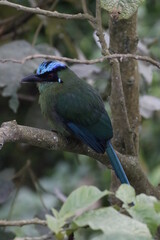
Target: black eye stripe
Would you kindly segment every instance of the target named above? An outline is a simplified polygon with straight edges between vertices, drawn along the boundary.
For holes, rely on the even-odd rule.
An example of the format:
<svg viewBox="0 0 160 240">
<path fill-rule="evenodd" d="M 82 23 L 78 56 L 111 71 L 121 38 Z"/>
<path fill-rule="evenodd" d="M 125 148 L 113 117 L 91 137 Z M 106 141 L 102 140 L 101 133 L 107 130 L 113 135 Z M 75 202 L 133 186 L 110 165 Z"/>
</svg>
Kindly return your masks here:
<svg viewBox="0 0 160 240">
<path fill-rule="evenodd" d="M 42 80 L 42 82 L 57 82 L 61 84 L 64 82 L 60 79 L 62 78 L 59 78 L 57 72 L 55 71 L 51 71 L 53 72 L 46 72 L 42 74 L 39 75 L 39 76 Z"/>
</svg>

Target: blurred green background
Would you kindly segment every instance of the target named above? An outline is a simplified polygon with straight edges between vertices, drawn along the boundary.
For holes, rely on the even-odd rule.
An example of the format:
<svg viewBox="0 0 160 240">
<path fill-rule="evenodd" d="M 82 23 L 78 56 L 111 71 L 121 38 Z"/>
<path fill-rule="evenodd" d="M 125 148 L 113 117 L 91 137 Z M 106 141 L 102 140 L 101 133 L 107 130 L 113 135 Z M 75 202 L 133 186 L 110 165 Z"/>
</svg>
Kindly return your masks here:
<svg viewBox="0 0 160 240">
<path fill-rule="evenodd" d="M 110 171 L 106 169 L 94 160 L 85 156 L 77 155 L 66 152 L 55 152 L 33 147 L 23 144 L 9 143 L 4 146 L 0 153 L 0 183 L 1 191 L 0 206 L 0 217 L 4 218 L 17 219 L 30 218 L 37 214 L 43 214 L 43 211 L 52 207 L 58 207 L 68 194 L 80 185 L 86 184 L 98 186 L 101 189 L 109 188 L 110 184 Z M 101 53 L 93 30 L 88 22 L 80 20 L 63 20 L 48 18 L 40 15 L 36 16 L 30 13 L 20 12 L 5 6 L 0 6 L 0 58 L 10 58 L 21 59 L 26 56 L 38 53 L 51 54 L 59 56 L 64 56 L 72 58 L 89 59 L 100 57 Z M 38 65 L 42 60 L 38 59 L 27 62 L 23 65 L 14 63 L 0 63 L 0 123 L 16 119 L 19 124 L 49 129 L 48 125 L 41 115 L 38 103 L 38 92 L 35 85 L 25 85 L 21 86 L 20 81 L 22 77 L 35 71 Z M 139 63 L 140 77 L 140 110 L 142 118 L 140 129 L 140 160 L 143 168 L 153 184 L 158 185 L 160 181 L 160 91 L 160 80 L 159 71 L 154 67 L 144 62 Z M 159 16 L 160 8 L 160 4 L 159 0 L 146 0 L 145 4 L 139 8 L 138 15 L 138 33 L 139 39 L 138 54 L 151 56 L 156 59 L 160 59 L 160 30 L 159 32 L 160 20 Z M 110 87 L 110 74 L 109 65 L 107 72 L 103 64 L 89 66 L 72 64 L 70 65 L 77 74 L 87 80 L 101 93 L 106 105 L 107 109 L 110 115 L 109 105 L 107 101 Z M 64 13 L 76 14 L 82 12 L 81 1 L 67 0 L 55 1 L 48 0 L 46 1 L 37 1 L 38 6 L 50 10 L 55 10 Z M 103 26 L 106 32 L 106 37 L 108 40 L 108 17 L 105 11 L 102 11 L 102 16 Z M 88 0 L 87 2 L 90 13 L 95 14 L 95 1 Z M 9 1 L 33 7 L 33 1 L 22 0 L 24 1 Z M 17 228 L 18 231 L 26 231 Z"/>
</svg>

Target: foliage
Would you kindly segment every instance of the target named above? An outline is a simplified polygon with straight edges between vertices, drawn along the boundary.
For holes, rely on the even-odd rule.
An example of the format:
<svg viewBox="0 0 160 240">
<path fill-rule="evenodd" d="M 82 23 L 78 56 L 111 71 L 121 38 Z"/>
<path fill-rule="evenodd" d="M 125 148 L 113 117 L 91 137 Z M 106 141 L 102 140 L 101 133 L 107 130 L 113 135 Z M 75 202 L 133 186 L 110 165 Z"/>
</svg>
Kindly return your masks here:
<svg viewBox="0 0 160 240">
<path fill-rule="evenodd" d="M 101 7 L 108 11 L 109 13 L 114 14 L 118 13 L 118 19 L 127 19 L 131 17 L 137 10 L 139 6 L 145 0 L 101 0 Z"/>
<path fill-rule="evenodd" d="M 37 216 L 44 218 L 47 209 L 53 209 L 51 213 L 47 211 L 47 219 L 49 228 L 60 238 L 74 231 L 76 239 L 90 239 L 94 240 L 113 239 L 135 239 L 153 239 L 157 233 L 157 229 L 160 224 L 160 202 L 155 198 L 141 194 L 136 196 L 134 189 L 128 186 L 122 186 L 114 195 L 123 202 L 123 213 L 110 205 L 109 200 L 102 197 L 107 195 L 111 198 L 110 192 L 98 190 L 110 188 L 110 171 L 97 164 L 87 157 L 68 153 L 46 151 L 21 144 L 8 144 L 0 151 L 0 214 L 1 218 L 20 219 L 31 218 Z M 3 6 L 0 10 L 2 20 L 7 19 L 4 29 L 2 21 L 0 27 L 1 38 L 0 43 L 0 52 L 1 58 L 14 58 L 19 59 L 35 53 L 53 54 L 59 56 L 66 56 L 74 58 L 89 59 L 101 56 L 101 49 L 97 47 L 97 40 L 93 36 L 93 31 L 89 24 L 80 20 L 74 21 L 69 21 L 49 18 L 33 15 L 27 17 L 22 21 L 26 14 Z M 160 150 L 159 146 L 160 124 L 159 104 L 160 92 L 159 72 L 154 67 L 143 62 L 139 63 L 140 75 L 140 111 L 142 118 L 142 122 L 140 130 L 140 155 L 141 163 L 152 183 L 158 185 L 160 178 Z M 22 65 L 14 63 L 0 63 L 0 104 L 1 112 L 0 123 L 16 118 L 19 123 L 42 128 L 48 128 L 47 124 L 41 115 L 37 101 L 37 89 L 33 86 L 21 86 L 19 81 L 22 77 L 35 71 L 40 60 L 31 60 Z M 146 0 L 146 3 L 139 8 L 138 35 L 140 39 L 138 48 L 139 54 L 150 55 L 160 60 L 159 19 L 160 4 L 158 0 Z M 95 66 L 77 65 L 71 66 L 75 72 L 97 88 L 104 100 L 108 100 L 108 93 L 110 89 L 110 71 L 106 72 L 106 65 L 100 64 Z M 110 13 L 121 12 L 119 18 L 126 19 L 134 13 L 142 1 L 131 1 L 127 0 L 115 1 L 102 0 L 101 4 Z M 37 234 L 41 235 L 47 232 L 48 228 L 25 227 L 21 228 L 15 227 L 14 234 L 9 232 L 14 230 L 8 228 L 8 232 L 0 231 L 0 235 L 4 239 L 13 239 L 15 235 L 23 237 L 29 233 L 31 237 Z M 74 14 L 82 11 L 80 1 L 66 0 L 58 2 L 56 10 L 61 12 Z M 108 30 L 109 23 L 106 16 L 106 11 L 102 11 L 103 26 Z M 87 3 L 90 11 L 95 15 L 95 1 L 88 0 Z M 12 1 L 29 7 L 32 1 Z M 28 159 L 32 162 L 32 166 L 24 168 Z M 77 187 L 85 184 L 93 185 L 97 187 Z M 90 211 L 91 204 L 99 208 Z M 46 5 L 46 9 L 52 7 L 50 3 Z M 62 206 L 62 201 L 69 195 L 66 201 Z M 106 34 L 108 44 L 110 37 Z M 135 205 L 129 205 L 132 201 Z"/>
<path fill-rule="evenodd" d="M 49 215 L 46 216 L 48 226 L 52 232 L 56 234 L 58 240 L 64 239 L 65 236 L 78 229 L 88 227 L 97 233 L 100 239 L 107 239 L 111 240 L 117 238 L 126 240 L 131 239 L 147 240 L 152 239 L 151 234 L 155 235 L 159 224 L 160 215 L 159 206 L 160 202 L 156 199 L 143 194 L 136 196 L 134 190 L 131 186 L 123 184 L 116 192 L 115 196 L 122 200 L 123 204 L 123 208 L 129 213 L 131 217 L 125 215 L 119 212 L 113 207 L 106 207 L 92 210 L 86 209 L 99 199 L 106 195 L 113 195 L 113 193 L 107 191 L 101 192 L 96 188 L 91 186 L 83 186 L 77 189 L 69 195 L 66 201 L 62 206 L 58 213 L 56 209 L 52 209 L 53 216 Z M 150 211 L 146 211 L 148 206 L 150 206 Z M 142 198 L 144 206 L 141 204 Z M 83 212 L 85 208 L 87 211 Z M 157 211 L 155 209 L 157 205 Z M 95 239 L 98 238 L 96 235 Z"/>
<path fill-rule="evenodd" d="M 15 67 L 15 63 L 11 63 L 9 62 L 5 64 L 1 63 L 0 64 L 0 70 L 1 74 L 0 79 L 0 87 L 3 87 L 2 96 L 7 97 L 11 97 L 9 104 L 10 108 L 16 113 L 19 103 L 17 95 L 17 92 L 20 87 L 20 83 L 19 79 L 23 78 L 24 75 L 27 74 L 27 70 L 30 69 L 34 71 L 40 61 L 39 60 L 37 61 L 30 61 L 26 64 L 22 66 L 21 64 L 17 64 Z M 0 51 L 1 58 L 6 59 L 6 58 L 10 58 L 14 59 L 15 55 L 17 59 L 22 59 L 24 56 L 38 53 L 30 44 L 24 41 L 15 41 L 1 46 Z M 21 51 L 18 50 L 21 49 Z"/>
</svg>

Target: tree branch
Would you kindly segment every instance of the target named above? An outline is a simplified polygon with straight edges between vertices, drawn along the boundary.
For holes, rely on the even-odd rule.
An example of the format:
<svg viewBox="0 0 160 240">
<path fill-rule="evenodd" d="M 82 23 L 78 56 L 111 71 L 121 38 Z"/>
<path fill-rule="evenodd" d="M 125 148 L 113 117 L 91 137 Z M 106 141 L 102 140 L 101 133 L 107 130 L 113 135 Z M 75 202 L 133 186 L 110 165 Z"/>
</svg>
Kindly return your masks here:
<svg viewBox="0 0 160 240">
<path fill-rule="evenodd" d="M 131 129 L 128 117 L 126 105 L 124 95 L 122 83 L 120 68 L 117 58 L 109 62 L 112 63 L 112 73 L 111 94 L 111 98 L 112 114 L 117 120 L 117 116 L 120 117 L 119 123 L 123 124 L 121 129 L 123 129 L 124 124 L 125 125 L 125 129 L 123 134 L 124 136 L 124 140 L 126 149 L 126 153 L 131 153 L 129 154 L 135 155 L 134 143 L 132 138 Z M 101 7 L 100 0 L 96 0 L 96 32 L 100 42 L 103 56 L 110 56 L 110 53 L 107 46 L 106 42 L 104 38 L 104 34 L 102 26 L 101 15 Z M 117 106 L 119 106 L 118 110 L 117 111 Z M 114 125 L 115 120 L 112 124 Z M 115 92 L 117 93 L 115 96 Z"/>
<path fill-rule="evenodd" d="M 27 220 L 12 221 L 4 220 L 0 220 L 0 226 L 6 227 L 10 226 L 11 227 L 15 226 L 20 227 L 27 225 L 31 225 L 33 224 L 47 226 L 47 224 L 46 220 L 43 220 L 36 218 Z M 20 238 L 18 237 L 14 239 L 16 240 L 46 240 L 51 238 L 52 235 L 53 237 L 53 233 L 49 232 L 48 234 L 43 235 L 39 237 L 29 237 Z"/>
<path fill-rule="evenodd" d="M 81 0 L 82 6 L 82 7 L 84 14 L 89 14 L 94 18 L 89 12 L 87 6 L 86 0 Z M 94 23 L 91 21 L 89 21 L 89 22 L 93 29 L 94 27 L 95 29 L 95 21 Z"/>
<path fill-rule="evenodd" d="M 38 58 L 55 60 L 67 62 L 71 63 L 88 64 L 93 64 L 105 62 L 106 60 L 119 59 L 121 63 L 122 62 L 127 60 L 125 59 L 133 59 L 143 61 L 150 63 L 160 69 L 160 62 L 153 59 L 153 58 L 146 56 L 137 55 L 133 54 L 111 54 L 103 57 L 90 60 L 84 60 L 74 59 L 66 57 L 61 57 L 52 55 L 38 54 L 33 54 L 35 55 L 30 55 L 19 60 L 17 59 L 0 59 L 1 64 L 2 63 L 11 62 L 16 63 L 23 64 L 27 61 L 34 59 L 38 59 Z"/>
<path fill-rule="evenodd" d="M 123 137 L 125 145 L 125 153 L 127 154 L 136 155 L 132 134 L 127 112 L 125 99 L 124 96 L 124 92 L 121 78 L 120 65 L 118 61 L 114 60 L 111 71 L 112 75 L 111 90 L 112 88 L 110 99 L 112 110 L 112 114 L 114 117 L 113 126 L 114 126 L 114 121 L 118 122 L 119 130 L 122 131 L 123 129 Z M 117 140 L 117 134 L 115 134 L 116 138 L 115 139 L 115 144 Z M 115 91 L 116 93 L 116 98 L 115 95 Z M 114 130 L 115 128 L 113 127 Z"/>
<path fill-rule="evenodd" d="M 53 234 L 51 233 L 43 235 L 42 235 L 39 237 L 17 237 L 13 240 L 46 240 L 53 239 Z"/>
<path fill-rule="evenodd" d="M 27 220 L 11 221 L 5 220 L 0 220 L 0 226 L 6 227 L 9 226 L 17 226 L 21 227 L 27 225 L 37 224 L 40 225 L 47 226 L 47 224 L 46 220 L 43 220 L 36 218 Z"/>
<path fill-rule="evenodd" d="M 22 13 L 19 15 L 18 13 L 18 16 L 13 16 L 8 18 L 1 21 L 0 22 L 0 27 L 1 25 L 0 32 L 0 37 L 4 36 L 5 35 L 11 34 L 11 33 L 15 34 L 15 32 L 19 31 L 19 28 L 21 28 L 23 24 L 30 20 L 30 19 L 33 15 L 33 13 Z M 46 6 L 51 0 L 47 0 L 45 1 L 40 1 L 37 6 L 38 7 L 42 8 Z"/>
<path fill-rule="evenodd" d="M 107 45 L 106 40 L 105 42 L 104 34 L 102 26 L 101 13 L 101 7 L 100 0 L 96 0 L 96 34 L 99 39 L 100 45 L 101 43 L 101 48 L 102 54 L 103 56 L 110 55 Z"/>
<path fill-rule="evenodd" d="M 6 0 L 0 0 L 0 5 L 3 5 L 17 9 L 19 11 L 23 11 L 31 13 L 43 15 L 49 17 L 61 19 L 72 20 L 77 20 L 75 19 L 84 20 L 88 20 L 93 23 L 95 22 L 95 19 L 91 15 L 86 13 L 86 14 L 79 13 L 74 15 L 68 14 L 60 13 L 56 11 L 52 12 L 53 11 L 44 10 L 37 7 L 35 8 L 28 7 L 21 5 L 10 2 L 9 2 Z"/>
<path fill-rule="evenodd" d="M 128 130 L 128 136 L 133 143 L 134 144 L 129 146 L 128 141 L 125 137 L 126 130 L 121 109 L 117 107 L 115 112 L 115 108 L 119 103 L 119 98 L 116 99 L 117 91 L 115 95 L 115 89 L 113 89 L 112 100 L 115 104 L 113 106 L 111 105 L 112 112 L 114 113 L 113 118 L 113 125 L 114 131 L 116 138 L 116 143 L 115 141 L 116 146 L 121 153 L 126 154 L 133 154 L 133 147 L 135 152 L 137 156 L 139 152 L 138 150 L 139 128 L 140 119 L 139 121 L 139 83 L 138 70 L 137 63 L 132 59 L 129 61 L 124 61 L 119 63 L 120 65 L 119 67 L 121 75 L 123 94 L 127 116 L 130 128 Z M 137 27 L 137 13 L 135 13 L 130 19 L 117 21 L 114 17 L 110 17 L 109 27 L 110 33 L 110 48 L 112 52 L 117 53 L 129 54 L 133 55 L 136 53 L 138 40 L 136 31 Z"/>
<path fill-rule="evenodd" d="M 73 152 L 78 154 L 82 154 L 93 158 L 97 160 L 107 167 L 111 168 L 108 158 L 106 154 L 99 154 L 95 152 L 91 149 L 85 145 L 78 141 L 72 141 L 74 140 L 69 141 L 65 139 L 50 131 L 35 128 L 19 125 L 18 126 L 15 120 L 10 122 L 3 123 L 0 129 L 0 150 L 5 143 L 12 142 L 26 143 L 35 146 L 51 150 L 59 150 Z M 132 186 L 136 189 L 137 193 L 143 192 L 149 195 L 153 195 L 160 199 L 160 191 L 158 188 L 154 188 L 149 182 L 145 174 L 141 168 L 138 162 L 138 158 L 134 156 L 129 156 L 123 155 L 117 152 L 117 154 L 131 183 Z"/>
</svg>

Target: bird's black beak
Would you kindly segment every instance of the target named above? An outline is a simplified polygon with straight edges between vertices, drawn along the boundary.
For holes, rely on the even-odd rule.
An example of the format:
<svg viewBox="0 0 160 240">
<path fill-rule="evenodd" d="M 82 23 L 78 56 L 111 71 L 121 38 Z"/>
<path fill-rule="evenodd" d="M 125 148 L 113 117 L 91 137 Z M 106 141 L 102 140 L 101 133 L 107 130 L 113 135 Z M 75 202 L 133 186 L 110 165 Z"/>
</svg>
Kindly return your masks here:
<svg viewBox="0 0 160 240">
<path fill-rule="evenodd" d="M 35 83 L 42 82 L 42 80 L 37 74 L 33 74 L 31 75 L 30 75 L 26 77 L 21 80 L 21 83 Z"/>
</svg>

